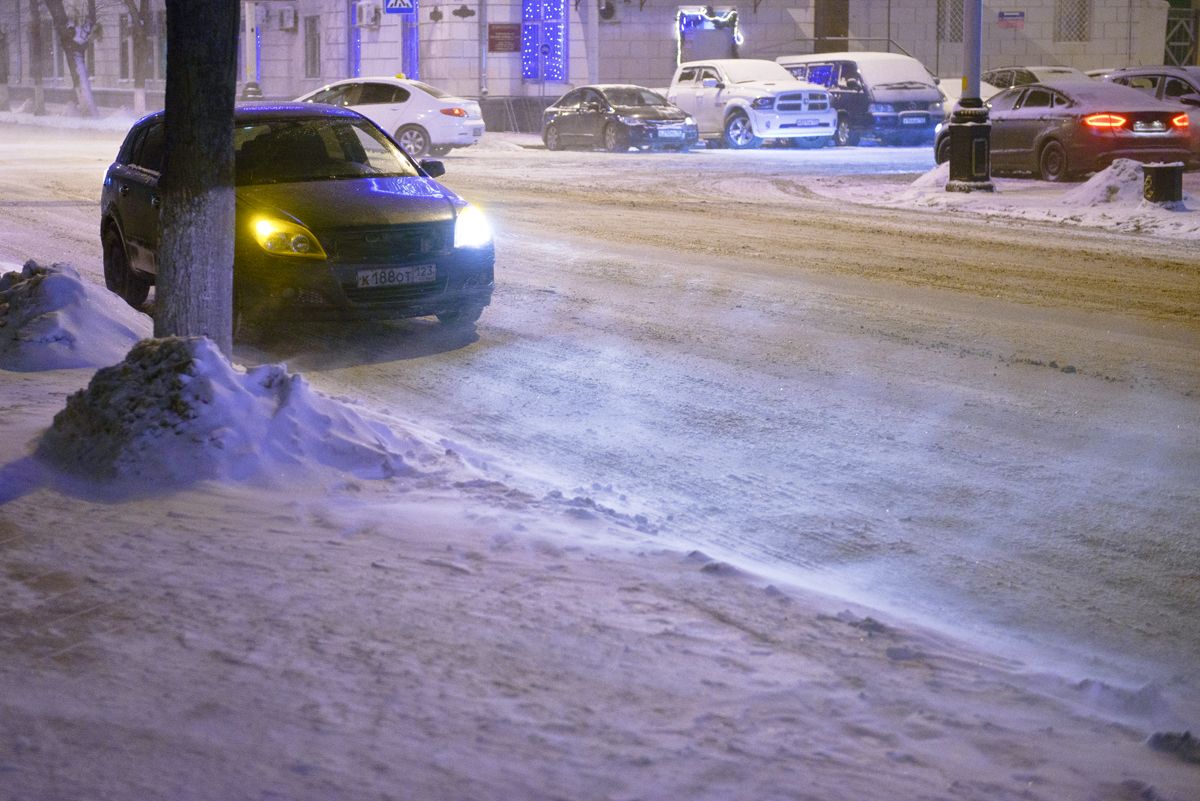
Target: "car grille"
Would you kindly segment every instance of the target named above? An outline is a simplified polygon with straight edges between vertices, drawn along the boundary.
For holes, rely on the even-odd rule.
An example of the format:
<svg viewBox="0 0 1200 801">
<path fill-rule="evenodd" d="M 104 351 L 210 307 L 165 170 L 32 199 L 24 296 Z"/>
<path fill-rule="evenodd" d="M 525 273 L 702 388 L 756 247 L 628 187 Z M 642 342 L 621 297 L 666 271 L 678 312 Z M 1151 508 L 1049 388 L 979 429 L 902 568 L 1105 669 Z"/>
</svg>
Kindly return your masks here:
<svg viewBox="0 0 1200 801">
<path fill-rule="evenodd" d="M 828 94 L 823 92 L 810 92 L 808 93 L 794 93 L 782 94 L 777 97 L 775 106 L 776 110 L 784 112 L 815 111 L 829 109 Z"/>
<path fill-rule="evenodd" d="M 917 111 L 927 112 L 930 105 L 930 101 L 901 101 L 892 103 L 896 112 Z"/>
<path fill-rule="evenodd" d="M 447 281 L 446 277 L 439 277 L 436 281 L 422 284 L 411 284 L 391 287 L 359 288 L 352 285 L 342 284 L 347 298 L 352 303 L 361 304 L 410 302 L 439 295 L 445 291 Z"/>
<path fill-rule="evenodd" d="M 378 227 L 361 227 L 338 229 L 326 232 L 321 239 L 332 260 L 344 264 L 394 264 L 447 252 L 453 244 L 453 220 L 444 222 Z"/>
</svg>

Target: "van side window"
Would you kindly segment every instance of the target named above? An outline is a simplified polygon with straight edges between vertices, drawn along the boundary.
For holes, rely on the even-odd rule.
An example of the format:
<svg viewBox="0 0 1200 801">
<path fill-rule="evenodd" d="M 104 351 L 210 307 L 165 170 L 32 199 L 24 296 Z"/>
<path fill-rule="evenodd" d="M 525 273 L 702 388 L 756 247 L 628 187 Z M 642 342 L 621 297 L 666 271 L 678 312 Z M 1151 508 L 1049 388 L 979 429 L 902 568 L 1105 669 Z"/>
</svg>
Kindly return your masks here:
<svg viewBox="0 0 1200 801">
<path fill-rule="evenodd" d="M 848 80 L 853 80 L 858 81 L 860 88 L 863 83 L 857 69 L 854 64 L 848 63 L 842 63 L 838 65 L 838 80 L 837 84 L 839 89 L 847 89 L 851 88 L 847 84 Z"/>
<path fill-rule="evenodd" d="M 806 65 L 801 64 L 799 65 L 794 65 L 786 67 L 791 74 L 799 80 L 806 80 L 806 73 L 807 69 Z"/>
<path fill-rule="evenodd" d="M 697 73 L 697 69 L 693 67 L 682 69 L 678 78 L 677 83 L 690 83 L 695 81 Z"/>
<path fill-rule="evenodd" d="M 808 64 L 808 81 L 825 87 L 830 88 L 837 84 L 837 70 L 836 65 L 830 63 Z"/>
</svg>

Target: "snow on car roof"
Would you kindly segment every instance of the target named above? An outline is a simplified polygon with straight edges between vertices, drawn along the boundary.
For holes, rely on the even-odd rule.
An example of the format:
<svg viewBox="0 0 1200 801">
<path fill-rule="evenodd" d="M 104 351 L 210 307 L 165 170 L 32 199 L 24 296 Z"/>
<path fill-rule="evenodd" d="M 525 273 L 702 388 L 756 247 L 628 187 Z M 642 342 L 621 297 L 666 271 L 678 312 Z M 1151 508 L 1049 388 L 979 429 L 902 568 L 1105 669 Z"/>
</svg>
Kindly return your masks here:
<svg viewBox="0 0 1200 801">
<path fill-rule="evenodd" d="M 1028 86 L 1042 86 L 1058 91 L 1072 99 L 1080 102 L 1110 105 L 1119 104 L 1124 107 L 1134 106 L 1147 109 L 1164 108 L 1176 108 L 1175 104 L 1165 103 L 1156 99 L 1145 92 L 1119 84 L 1085 78 L 1068 78 L 1045 80 Z M 1019 89 L 1029 87 L 1013 87 Z"/>
</svg>

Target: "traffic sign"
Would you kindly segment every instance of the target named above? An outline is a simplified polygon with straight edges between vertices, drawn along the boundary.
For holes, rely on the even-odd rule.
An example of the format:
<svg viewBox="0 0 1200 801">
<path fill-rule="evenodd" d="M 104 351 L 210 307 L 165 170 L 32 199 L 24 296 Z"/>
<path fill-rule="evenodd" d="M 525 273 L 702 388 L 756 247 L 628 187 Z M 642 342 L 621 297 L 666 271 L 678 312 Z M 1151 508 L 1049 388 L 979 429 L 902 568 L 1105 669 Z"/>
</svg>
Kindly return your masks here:
<svg viewBox="0 0 1200 801">
<path fill-rule="evenodd" d="M 385 0 L 384 9 L 386 13 L 411 14 L 415 14 L 417 9 L 417 0 Z"/>
</svg>

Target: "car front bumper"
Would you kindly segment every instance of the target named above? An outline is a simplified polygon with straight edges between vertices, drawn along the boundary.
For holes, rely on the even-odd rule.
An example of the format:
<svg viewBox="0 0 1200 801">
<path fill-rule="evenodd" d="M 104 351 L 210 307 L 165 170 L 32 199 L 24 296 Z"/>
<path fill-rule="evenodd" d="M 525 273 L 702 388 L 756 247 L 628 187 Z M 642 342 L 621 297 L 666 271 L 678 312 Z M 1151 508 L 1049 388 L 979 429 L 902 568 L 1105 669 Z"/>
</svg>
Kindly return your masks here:
<svg viewBox="0 0 1200 801">
<path fill-rule="evenodd" d="M 234 271 L 235 295 L 238 307 L 250 316 L 278 319 L 327 320 L 361 320 L 394 319 L 425 316 L 467 307 L 481 307 L 489 305 L 494 287 L 494 246 L 489 245 L 479 248 L 455 248 L 450 252 L 394 264 L 350 264 L 271 255 L 264 252 L 239 252 Z M 435 267 L 434 279 L 413 283 L 397 283 L 378 286 L 360 286 L 364 277 L 386 270 L 398 275 L 430 265 Z"/>
<path fill-rule="evenodd" d="M 664 127 L 645 125 L 626 126 L 630 145 L 639 148 L 646 148 L 691 147 L 697 144 L 699 139 L 698 128 L 694 125 L 684 125 Z M 668 133 L 672 131 L 677 133 Z"/>
<path fill-rule="evenodd" d="M 785 113 L 774 111 L 763 111 L 749 110 L 749 116 L 754 134 L 763 139 L 779 138 L 833 137 L 837 126 L 837 111 L 828 110 L 809 112 L 802 111 Z"/>
</svg>

